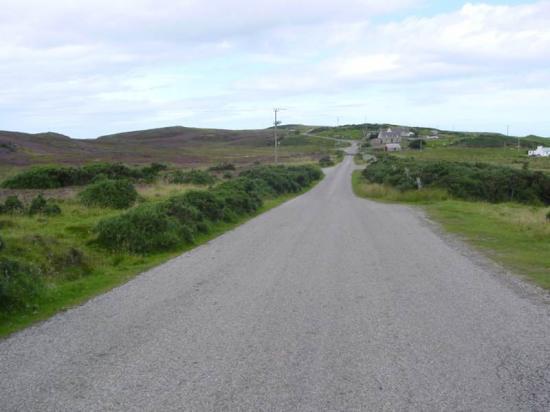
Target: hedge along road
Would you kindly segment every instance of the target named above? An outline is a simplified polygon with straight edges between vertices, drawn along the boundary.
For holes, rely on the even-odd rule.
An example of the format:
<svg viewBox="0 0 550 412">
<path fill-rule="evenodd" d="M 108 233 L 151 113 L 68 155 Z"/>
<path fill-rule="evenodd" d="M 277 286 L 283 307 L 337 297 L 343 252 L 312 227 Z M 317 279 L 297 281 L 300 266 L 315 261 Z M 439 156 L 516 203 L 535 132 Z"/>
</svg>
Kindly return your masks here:
<svg viewBox="0 0 550 412">
<path fill-rule="evenodd" d="M 0 342 L 0 409 L 8 411 L 177 410 L 465 410 L 548 410 L 550 406 L 550 315 L 542 297 L 528 295 L 529 285 L 515 284 L 472 256 L 463 246 L 444 240 L 414 210 L 401 206 L 380 204 L 353 197 L 351 186 L 352 159 L 348 156 L 342 164 L 327 172 L 327 177 L 310 192 L 262 215 L 232 231 L 157 268 L 104 295 Z"/>
</svg>

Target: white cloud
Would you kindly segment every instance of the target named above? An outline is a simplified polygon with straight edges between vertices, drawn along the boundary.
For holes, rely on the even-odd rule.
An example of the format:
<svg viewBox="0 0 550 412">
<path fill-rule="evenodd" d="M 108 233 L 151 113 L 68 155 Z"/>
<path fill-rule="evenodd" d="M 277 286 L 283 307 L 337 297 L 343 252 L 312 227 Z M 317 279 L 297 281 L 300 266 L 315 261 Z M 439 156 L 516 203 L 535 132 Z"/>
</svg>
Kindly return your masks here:
<svg viewBox="0 0 550 412">
<path fill-rule="evenodd" d="M 413 112 L 427 121 L 436 101 L 438 117 L 451 116 L 445 107 L 467 111 L 453 102 L 483 101 L 489 111 L 493 107 L 530 106 L 533 119 L 550 110 L 550 104 L 540 99 L 550 88 L 548 69 L 550 65 L 550 1 L 511 6 L 466 4 L 458 10 L 426 17 L 392 18 L 391 12 L 411 10 L 423 0 L 345 0 L 338 2 L 305 0 L 299 1 L 263 2 L 248 0 L 223 1 L 173 0 L 82 0 L 78 1 L 0 0 L 0 128 L 31 130 L 54 129 L 86 137 L 107 132 L 121 124 L 142 127 L 181 122 L 220 125 L 241 127 L 267 124 L 257 110 L 277 104 L 294 103 L 303 109 L 285 116 L 310 115 L 338 106 L 341 111 L 359 112 L 367 108 L 380 115 L 390 109 L 397 120 Z M 514 96 L 514 102 L 497 100 L 504 96 Z M 525 119 L 529 113 L 516 107 Z M 384 24 L 375 18 L 384 14 Z"/>
<path fill-rule="evenodd" d="M 391 72 L 400 68 L 400 56 L 397 54 L 369 54 L 371 55 L 358 56 L 354 56 L 344 60 L 336 65 L 336 75 L 344 77 L 354 77 L 367 76 L 379 73 L 386 73 Z"/>
</svg>

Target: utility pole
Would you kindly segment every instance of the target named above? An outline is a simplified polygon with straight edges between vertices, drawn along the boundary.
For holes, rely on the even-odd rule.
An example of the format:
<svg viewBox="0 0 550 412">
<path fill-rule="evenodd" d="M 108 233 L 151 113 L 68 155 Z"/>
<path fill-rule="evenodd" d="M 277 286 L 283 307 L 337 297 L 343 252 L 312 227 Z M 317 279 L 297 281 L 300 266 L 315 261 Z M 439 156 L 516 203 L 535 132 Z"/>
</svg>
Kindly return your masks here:
<svg viewBox="0 0 550 412">
<path fill-rule="evenodd" d="M 278 144 L 277 127 L 279 123 L 277 119 L 277 115 L 279 111 L 280 111 L 285 109 L 279 108 L 275 108 L 273 109 L 274 113 L 274 161 L 276 165 L 278 162 Z"/>
</svg>

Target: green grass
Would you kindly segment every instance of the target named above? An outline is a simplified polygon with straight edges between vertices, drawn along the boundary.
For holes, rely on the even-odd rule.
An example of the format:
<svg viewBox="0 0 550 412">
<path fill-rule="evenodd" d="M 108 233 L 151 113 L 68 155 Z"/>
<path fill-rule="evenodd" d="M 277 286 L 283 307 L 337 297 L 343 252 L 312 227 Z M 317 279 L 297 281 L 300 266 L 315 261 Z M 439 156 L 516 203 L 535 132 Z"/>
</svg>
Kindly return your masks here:
<svg viewBox="0 0 550 412">
<path fill-rule="evenodd" d="M 510 166 L 517 168 L 521 168 L 526 162 L 531 170 L 535 170 L 550 171 L 550 158 L 531 158 L 527 157 L 526 149 L 518 150 L 510 147 L 494 148 L 474 148 L 455 146 L 451 146 L 443 140 L 438 140 L 428 142 L 428 147 L 421 151 L 417 150 L 405 150 L 394 154 L 400 157 L 411 157 L 420 160 L 440 160 L 466 162 L 479 162 Z"/>
<path fill-rule="evenodd" d="M 445 191 L 428 189 L 402 192 L 387 186 L 369 183 L 363 178 L 360 171 L 355 171 L 352 178 L 353 189 L 358 196 L 386 202 L 404 203 L 423 207 L 431 218 L 442 225 L 445 230 L 457 235 L 483 252 L 492 259 L 546 289 L 550 289 L 550 224 L 545 220 L 549 208 L 522 205 L 513 203 L 495 204 L 454 200 L 447 195 Z"/>
<path fill-rule="evenodd" d="M 53 217 L 0 215 L 0 232 L 7 245 L 2 254 L 8 257 L 15 257 L 20 260 L 34 263 L 41 268 L 47 287 L 47 293 L 26 310 L 8 314 L 0 314 L 0 336 L 5 336 L 38 321 L 45 319 L 60 311 L 82 303 L 92 297 L 105 292 L 124 283 L 138 274 L 164 262 L 186 251 L 206 242 L 260 214 L 300 194 L 296 193 L 265 200 L 259 212 L 240 218 L 232 223 L 221 223 L 214 225 L 210 233 L 198 236 L 192 246 L 181 247 L 176 250 L 143 256 L 126 253 L 110 253 L 94 244 L 94 235 L 92 230 L 99 220 L 119 214 L 119 211 L 95 208 L 85 208 L 74 199 L 67 199 L 59 202 L 63 211 L 62 215 Z M 174 190 L 165 185 L 157 185 L 140 191 L 145 200 L 150 202 L 159 201 L 173 194 Z M 75 262 L 67 262 L 73 248 L 81 252 L 83 258 Z M 189 186 L 176 186 L 181 190 L 186 190 Z"/>
</svg>

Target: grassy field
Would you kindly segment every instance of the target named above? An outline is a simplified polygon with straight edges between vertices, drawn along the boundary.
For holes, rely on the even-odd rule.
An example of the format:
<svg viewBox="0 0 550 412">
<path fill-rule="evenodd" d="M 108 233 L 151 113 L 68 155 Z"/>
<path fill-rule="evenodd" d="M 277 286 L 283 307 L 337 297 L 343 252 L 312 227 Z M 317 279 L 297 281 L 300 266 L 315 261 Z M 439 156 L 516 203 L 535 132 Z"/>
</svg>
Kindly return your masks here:
<svg viewBox="0 0 550 412">
<path fill-rule="evenodd" d="M 97 208 L 87 208 L 81 205 L 74 195 L 55 200 L 62 210 L 62 214 L 58 216 L 30 215 L 0 215 L 0 233 L 6 244 L 1 256 L 16 258 L 21 261 L 31 262 L 40 269 L 48 291 L 31 306 L 17 312 L 0 314 L 0 336 L 4 336 L 40 320 L 45 319 L 59 311 L 81 303 L 94 296 L 104 292 L 127 281 L 138 274 L 211 239 L 274 207 L 300 193 L 266 199 L 261 209 L 254 214 L 238 218 L 230 223 L 224 222 L 217 223 L 208 234 L 197 235 L 192 246 L 183 246 L 169 252 L 163 252 L 141 255 L 122 252 L 109 252 L 95 244 L 94 228 L 100 220 L 120 214 L 117 210 Z M 162 201 L 175 194 L 180 194 L 194 187 L 190 185 L 178 185 L 162 183 L 137 186 L 141 203 Z"/>
<path fill-rule="evenodd" d="M 456 235 L 483 251 L 488 257 L 546 289 L 550 289 L 550 224 L 545 218 L 550 208 L 522 205 L 513 203 L 493 204 L 482 202 L 461 201 L 450 198 L 444 190 L 427 189 L 401 192 L 391 187 L 369 183 L 362 176 L 360 171 L 355 171 L 352 180 L 354 191 L 358 196 L 386 202 L 398 202 L 422 207 L 432 219 L 441 224 L 444 229 Z"/>
<path fill-rule="evenodd" d="M 528 158 L 525 150 L 518 150 L 514 148 L 470 148 L 454 146 L 445 146 L 431 142 L 428 147 L 423 150 L 405 150 L 395 154 L 400 157 L 409 157 L 421 160 L 439 160 L 467 162 L 478 162 L 504 165 L 517 168 L 522 168 L 526 162 L 530 170 L 535 170 L 550 171 L 550 158 Z"/>
</svg>

